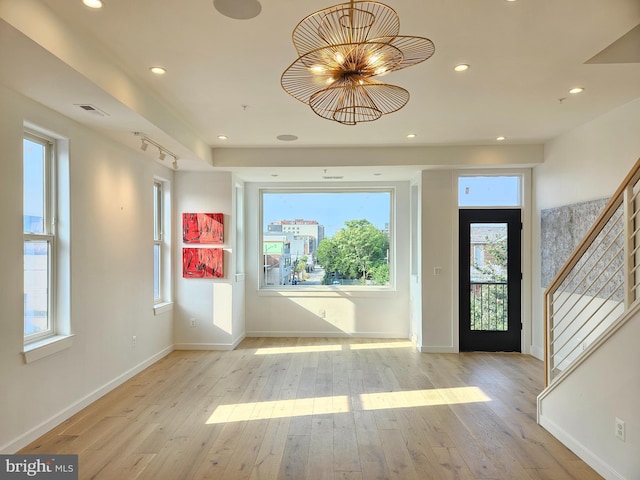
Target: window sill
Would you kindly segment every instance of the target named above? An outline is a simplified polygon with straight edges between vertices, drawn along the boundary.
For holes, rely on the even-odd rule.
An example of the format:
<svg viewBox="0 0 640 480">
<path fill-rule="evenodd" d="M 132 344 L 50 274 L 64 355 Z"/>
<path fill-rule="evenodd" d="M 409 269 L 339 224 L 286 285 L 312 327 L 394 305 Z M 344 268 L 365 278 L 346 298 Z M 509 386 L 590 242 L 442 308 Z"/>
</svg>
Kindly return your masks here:
<svg viewBox="0 0 640 480">
<path fill-rule="evenodd" d="M 24 346 L 23 356 L 26 364 L 30 363 L 54 354 L 71 347 L 73 342 L 74 335 L 55 335 L 55 336 L 29 344 Z"/>
<path fill-rule="evenodd" d="M 264 287 L 258 290 L 258 296 L 302 297 L 386 297 L 395 296 L 398 292 L 392 287 L 364 287 L 360 288 L 351 286 L 314 286 L 296 287 L 286 288 L 281 286 L 279 287 Z"/>
<path fill-rule="evenodd" d="M 173 311 L 174 302 L 162 302 L 164 303 L 159 303 L 154 305 L 154 314 L 155 316 L 169 312 Z"/>
</svg>

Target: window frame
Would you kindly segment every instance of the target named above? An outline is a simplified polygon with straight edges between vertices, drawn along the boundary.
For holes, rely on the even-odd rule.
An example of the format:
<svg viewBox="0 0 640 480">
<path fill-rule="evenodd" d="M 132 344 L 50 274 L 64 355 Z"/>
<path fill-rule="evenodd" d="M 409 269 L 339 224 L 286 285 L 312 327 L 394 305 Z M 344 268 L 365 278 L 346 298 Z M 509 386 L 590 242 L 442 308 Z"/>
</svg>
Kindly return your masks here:
<svg viewBox="0 0 640 480">
<path fill-rule="evenodd" d="M 29 334 L 24 333 L 26 318 L 26 311 L 23 312 L 23 341 L 25 346 L 37 343 L 57 335 L 56 297 L 57 293 L 56 276 L 57 257 L 56 226 L 57 199 L 56 180 L 56 140 L 39 132 L 25 128 L 23 132 L 23 146 L 25 140 L 44 146 L 43 184 L 43 233 L 25 232 L 24 223 L 25 208 L 23 204 L 23 262 L 24 260 L 24 246 L 30 242 L 46 242 L 48 250 L 47 259 L 47 329 L 40 332 Z M 23 199 L 24 197 L 24 181 L 25 153 L 23 149 L 22 165 L 23 169 Z M 26 270 L 23 265 L 23 275 Z"/>
<path fill-rule="evenodd" d="M 234 243 L 236 252 L 235 259 L 235 269 L 236 281 L 244 277 L 245 273 L 245 214 L 244 207 L 245 203 L 244 192 L 244 184 L 237 182 L 235 185 L 235 215 L 236 219 L 235 226 L 235 232 Z"/>
<path fill-rule="evenodd" d="M 305 188 L 297 186 L 263 186 L 258 188 L 258 254 L 258 272 L 262 272 L 258 276 L 258 291 L 263 294 L 290 294 L 295 295 L 299 293 L 305 295 L 311 292 L 323 292 L 342 291 L 365 295 L 369 292 L 375 295 L 381 292 L 394 292 L 396 288 L 396 256 L 395 252 L 396 238 L 396 187 L 391 185 L 382 185 L 378 184 L 370 186 L 354 186 L 350 185 L 330 186 L 317 186 Z M 364 286 L 360 285 L 306 285 L 302 284 L 292 285 L 264 285 L 263 265 L 264 219 L 264 194 L 286 194 L 288 193 L 294 194 L 315 193 L 325 193 L 329 194 L 344 193 L 389 193 L 389 244 L 388 248 L 389 276 L 389 281 L 387 285 Z M 296 231 L 288 232 L 296 235 Z"/>
<path fill-rule="evenodd" d="M 154 306 L 164 302 L 164 293 L 163 282 L 165 274 L 163 266 L 164 248 L 164 223 L 163 219 L 164 213 L 164 192 L 163 183 L 157 179 L 154 179 L 153 188 L 153 214 L 154 232 L 153 239 L 154 271 L 153 275 L 154 289 Z M 155 294 L 155 287 L 157 283 L 158 289 L 158 295 Z M 157 272 L 156 274 L 155 263 L 157 260 Z M 156 260 L 156 247 L 158 250 Z"/>
<path fill-rule="evenodd" d="M 472 172 L 464 173 L 457 175 L 455 186 L 457 208 L 473 209 L 474 208 L 523 208 L 524 202 L 524 183 L 525 179 L 521 173 L 513 173 L 497 171 L 495 172 L 480 172 L 476 173 Z M 517 179 L 517 201 L 514 203 L 491 202 L 471 203 L 465 203 L 460 201 L 461 196 L 460 185 L 462 179 L 495 179 L 498 178 L 513 178 Z"/>
</svg>

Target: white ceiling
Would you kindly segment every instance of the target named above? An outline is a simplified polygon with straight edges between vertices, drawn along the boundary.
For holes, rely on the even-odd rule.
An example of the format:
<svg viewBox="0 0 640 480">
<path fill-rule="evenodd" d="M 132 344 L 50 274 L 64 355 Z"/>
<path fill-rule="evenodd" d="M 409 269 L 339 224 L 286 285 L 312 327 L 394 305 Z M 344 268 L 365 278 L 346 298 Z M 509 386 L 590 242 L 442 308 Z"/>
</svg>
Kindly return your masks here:
<svg viewBox="0 0 640 480">
<path fill-rule="evenodd" d="M 219 14 L 211 0 L 105 0 L 102 10 L 90 10 L 79 0 L 0 0 L 0 81 L 50 107 L 134 147 L 140 143 L 130 132 L 142 131 L 180 156 L 182 168 L 197 169 L 214 165 L 217 148 L 307 148 L 312 147 L 493 145 L 497 136 L 507 136 L 506 144 L 540 144 L 640 96 L 639 30 L 640 0 L 517 0 L 385 0 L 400 15 L 400 34 L 429 37 L 437 49 L 430 60 L 385 77 L 385 81 L 408 89 L 412 97 L 403 109 L 370 123 L 347 126 L 319 118 L 311 109 L 288 95 L 280 86 L 280 75 L 296 58 L 290 32 L 303 17 L 334 3 L 324 0 L 263 0 L 261 13 L 251 20 L 235 20 Z M 79 103 L 91 103 L 109 114 L 98 118 L 77 108 Z M 165 76 L 153 76 L 148 68 L 159 64 L 167 69 Z M 466 73 L 455 73 L 452 68 L 461 62 L 472 65 Z M 282 142 L 275 137 L 285 134 L 298 136 L 297 142 Z M 586 88 L 581 95 L 569 95 L 568 90 L 576 85 Z M 416 138 L 408 140 L 406 134 L 415 132 Z M 224 142 L 216 138 L 222 134 L 229 136 Z"/>
</svg>

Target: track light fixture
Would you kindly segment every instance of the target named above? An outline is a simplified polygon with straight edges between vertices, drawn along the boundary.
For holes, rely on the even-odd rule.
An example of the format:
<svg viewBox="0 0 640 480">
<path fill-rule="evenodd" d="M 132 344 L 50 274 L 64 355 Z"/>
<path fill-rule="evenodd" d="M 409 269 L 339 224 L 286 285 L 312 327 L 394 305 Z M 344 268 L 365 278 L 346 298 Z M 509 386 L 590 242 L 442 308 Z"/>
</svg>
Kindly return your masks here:
<svg viewBox="0 0 640 480">
<path fill-rule="evenodd" d="M 159 153 L 158 158 L 159 160 L 164 161 L 167 155 L 173 157 L 173 167 L 177 169 L 177 162 L 178 156 L 167 149 L 158 143 L 144 135 L 143 133 L 139 132 L 133 132 L 134 135 L 141 138 L 141 150 L 146 152 L 148 145 L 152 145 L 157 148 Z"/>
</svg>

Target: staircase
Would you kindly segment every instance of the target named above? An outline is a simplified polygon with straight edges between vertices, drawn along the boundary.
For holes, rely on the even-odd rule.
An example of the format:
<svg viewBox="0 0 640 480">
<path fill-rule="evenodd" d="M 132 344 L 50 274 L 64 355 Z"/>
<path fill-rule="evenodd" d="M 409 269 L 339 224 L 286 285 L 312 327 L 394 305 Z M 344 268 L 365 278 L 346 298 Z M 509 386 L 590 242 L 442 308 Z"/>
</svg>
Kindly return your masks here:
<svg viewBox="0 0 640 480">
<path fill-rule="evenodd" d="M 545 390 L 538 396 L 538 422 L 557 437 L 607 479 L 640 479 L 640 426 L 640 347 L 640 253 L 640 160 L 638 160 L 581 243 L 545 291 Z M 624 417 L 626 431 L 616 431 L 616 419 Z"/>
</svg>

